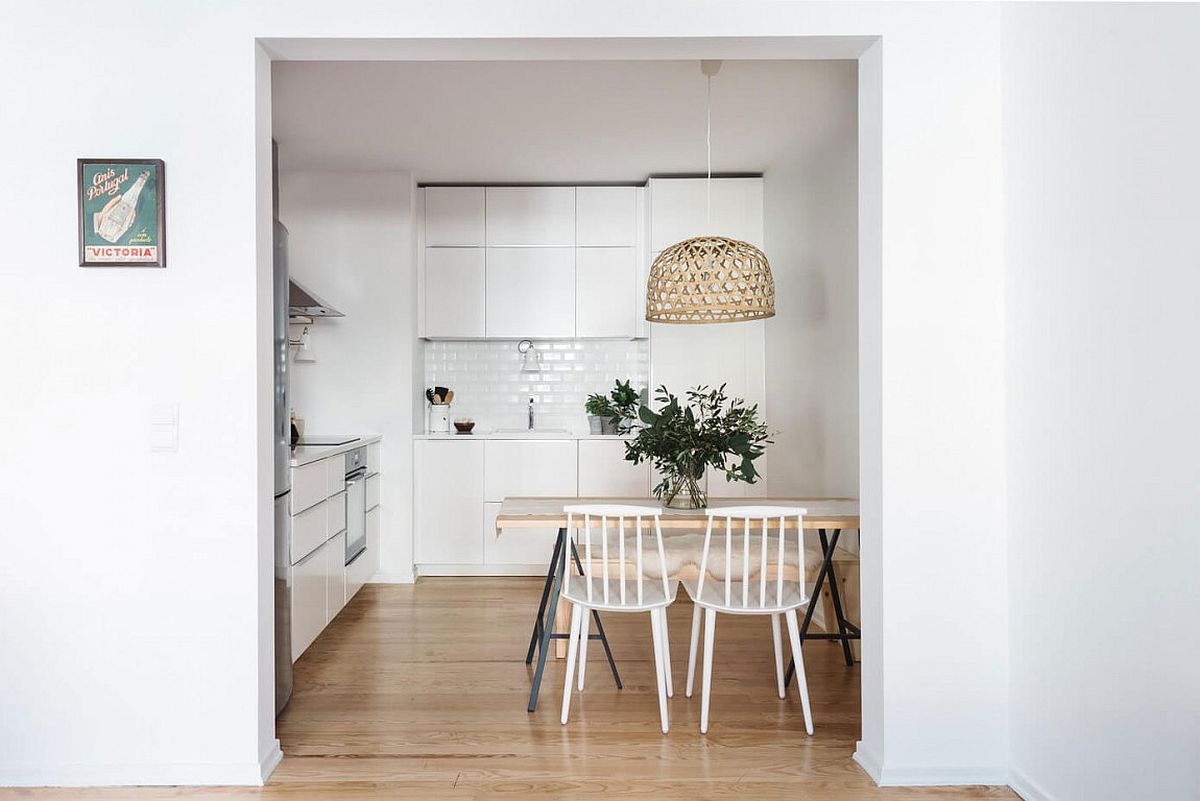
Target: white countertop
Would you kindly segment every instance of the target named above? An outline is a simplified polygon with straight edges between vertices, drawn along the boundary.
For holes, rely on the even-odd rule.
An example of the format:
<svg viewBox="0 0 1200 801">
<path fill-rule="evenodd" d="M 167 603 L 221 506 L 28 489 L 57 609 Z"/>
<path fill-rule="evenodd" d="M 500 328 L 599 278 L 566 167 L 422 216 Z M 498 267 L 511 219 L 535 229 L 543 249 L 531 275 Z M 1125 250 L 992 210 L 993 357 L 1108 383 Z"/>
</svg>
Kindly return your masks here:
<svg viewBox="0 0 1200 801">
<path fill-rule="evenodd" d="M 337 445 L 300 446 L 292 450 L 290 456 L 290 466 L 296 467 L 311 463 L 319 460 L 347 452 L 381 440 L 381 435 L 372 434 L 368 435 L 361 435 L 358 439 Z"/>
<path fill-rule="evenodd" d="M 602 435 L 580 434 L 572 432 L 546 432 L 542 431 L 526 432 L 501 432 L 481 431 L 477 430 L 470 434 L 444 433 L 421 433 L 413 435 L 415 440 L 469 440 L 473 439 L 504 440 L 623 440 L 632 439 L 632 435 Z"/>
</svg>

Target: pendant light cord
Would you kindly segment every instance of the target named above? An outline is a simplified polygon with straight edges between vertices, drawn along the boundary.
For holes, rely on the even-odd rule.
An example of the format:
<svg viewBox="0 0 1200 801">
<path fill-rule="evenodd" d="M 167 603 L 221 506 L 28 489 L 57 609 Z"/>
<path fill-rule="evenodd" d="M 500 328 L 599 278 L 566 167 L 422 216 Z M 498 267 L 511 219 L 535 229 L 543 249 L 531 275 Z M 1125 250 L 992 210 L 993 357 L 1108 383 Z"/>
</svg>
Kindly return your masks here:
<svg viewBox="0 0 1200 801">
<path fill-rule="evenodd" d="M 711 96 L 712 76 L 707 74 L 706 79 L 707 86 L 706 91 L 706 155 L 707 161 L 706 184 L 706 228 L 711 230 L 711 179 L 712 175 L 711 152 Z"/>
</svg>

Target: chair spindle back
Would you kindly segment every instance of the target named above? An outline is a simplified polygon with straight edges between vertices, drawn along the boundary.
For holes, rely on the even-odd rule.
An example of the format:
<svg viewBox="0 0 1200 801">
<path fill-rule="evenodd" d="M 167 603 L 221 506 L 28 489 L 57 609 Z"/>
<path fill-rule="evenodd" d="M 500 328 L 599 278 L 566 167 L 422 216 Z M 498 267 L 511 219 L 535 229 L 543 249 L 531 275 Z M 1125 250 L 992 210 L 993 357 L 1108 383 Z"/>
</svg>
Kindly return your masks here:
<svg viewBox="0 0 1200 801">
<path fill-rule="evenodd" d="M 644 604 L 645 593 L 645 574 L 643 562 L 643 541 L 645 530 L 652 519 L 657 546 L 659 570 L 664 596 L 669 592 L 668 574 L 661 528 L 661 508 L 619 505 L 582 504 L 566 506 L 568 537 L 574 539 L 577 531 L 583 533 L 583 573 L 588 601 L 612 605 L 609 548 L 610 529 L 615 528 L 618 578 L 615 593 L 621 606 L 631 605 L 626 576 L 629 559 L 626 544 L 627 520 L 635 530 L 632 555 L 636 587 L 636 605 Z M 595 522 L 599 518 L 600 583 L 602 598 L 595 599 L 595 570 L 592 557 Z M 569 592 L 571 570 L 566 570 L 563 579 L 563 593 Z"/>
<path fill-rule="evenodd" d="M 793 563 L 798 570 L 800 594 L 805 596 L 803 522 L 807 509 L 796 507 L 756 506 L 709 508 L 696 592 L 701 596 L 710 572 L 723 577 L 725 606 L 733 608 L 750 608 L 752 596 L 757 596 L 758 607 L 782 606 L 785 595 L 786 552 L 790 541 L 795 543 L 796 558 Z M 734 598 L 734 575 L 735 519 L 740 524 L 741 543 L 740 598 Z M 713 530 L 717 520 L 723 520 L 725 549 L 714 552 L 712 545 Z M 756 570 L 752 572 L 751 541 L 756 528 L 761 538 L 755 556 Z M 774 551 L 775 581 L 768 581 L 771 551 Z M 758 574 L 757 588 L 751 580 L 753 572 Z M 771 549 L 772 526 L 777 545 Z M 793 530 L 796 537 L 788 537 Z"/>
</svg>

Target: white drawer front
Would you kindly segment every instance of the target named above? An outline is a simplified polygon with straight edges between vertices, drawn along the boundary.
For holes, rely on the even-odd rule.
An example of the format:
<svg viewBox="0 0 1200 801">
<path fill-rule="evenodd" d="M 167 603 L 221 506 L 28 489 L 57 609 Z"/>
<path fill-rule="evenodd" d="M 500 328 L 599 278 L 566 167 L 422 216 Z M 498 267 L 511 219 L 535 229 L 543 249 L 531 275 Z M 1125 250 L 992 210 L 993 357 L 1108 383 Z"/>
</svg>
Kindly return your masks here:
<svg viewBox="0 0 1200 801">
<path fill-rule="evenodd" d="M 328 539 L 327 518 L 327 505 L 324 501 L 309 508 L 291 518 L 291 561 L 293 565 L 301 561 Z"/>
<path fill-rule="evenodd" d="M 365 487 L 365 509 L 369 510 L 379 505 L 380 501 L 380 476 L 376 474 L 367 477 Z"/>
<path fill-rule="evenodd" d="M 345 564 L 345 533 L 341 533 L 329 541 L 325 547 L 326 593 L 326 623 L 332 620 L 344 606 L 345 600 L 346 575 Z"/>
<path fill-rule="evenodd" d="M 378 570 L 379 556 L 380 511 L 377 506 L 366 513 L 366 529 L 367 539 L 366 550 L 357 557 L 354 562 L 346 566 L 346 583 L 345 592 L 347 603 Z"/>
<path fill-rule="evenodd" d="M 297 660 L 324 628 L 326 621 L 326 554 L 323 549 L 319 549 L 307 558 L 290 568 L 292 581 L 291 608 L 292 660 Z"/>
<path fill-rule="evenodd" d="M 500 501 L 509 496 L 575 496 L 577 492 L 577 453 L 576 442 L 572 440 L 486 440 L 485 446 L 484 487 L 486 501 Z"/>
<path fill-rule="evenodd" d="M 291 513 L 295 514 L 308 508 L 327 498 L 327 460 L 321 460 L 291 469 Z"/>
<path fill-rule="evenodd" d="M 340 492 L 327 500 L 327 538 L 345 530 L 347 521 L 346 512 L 346 492 Z"/>
<path fill-rule="evenodd" d="M 486 565 L 531 565 L 530 575 L 544 574 L 552 554 L 557 534 L 557 529 L 512 528 L 499 533 L 496 529 L 495 522 L 502 503 L 485 503 L 483 516 L 484 556 Z"/>
<path fill-rule="evenodd" d="M 323 460 L 326 465 L 326 495 L 331 496 L 344 490 L 345 460 L 345 455 L 337 455 Z"/>
</svg>

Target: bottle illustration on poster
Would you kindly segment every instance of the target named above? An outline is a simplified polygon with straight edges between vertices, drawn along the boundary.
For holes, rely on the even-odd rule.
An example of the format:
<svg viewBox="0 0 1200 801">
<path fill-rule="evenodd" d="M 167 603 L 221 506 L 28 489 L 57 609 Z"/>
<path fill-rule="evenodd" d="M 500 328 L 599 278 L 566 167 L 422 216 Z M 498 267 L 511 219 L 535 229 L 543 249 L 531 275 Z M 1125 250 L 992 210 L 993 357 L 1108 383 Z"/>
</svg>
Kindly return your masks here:
<svg viewBox="0 0 1200 801">
<path fill-rule="evenodd" d="M 78 159 L 79 244 L 80 266 L 165 266 L 165 194 L 163 161 L 140 159 Z"/>
</svg>

